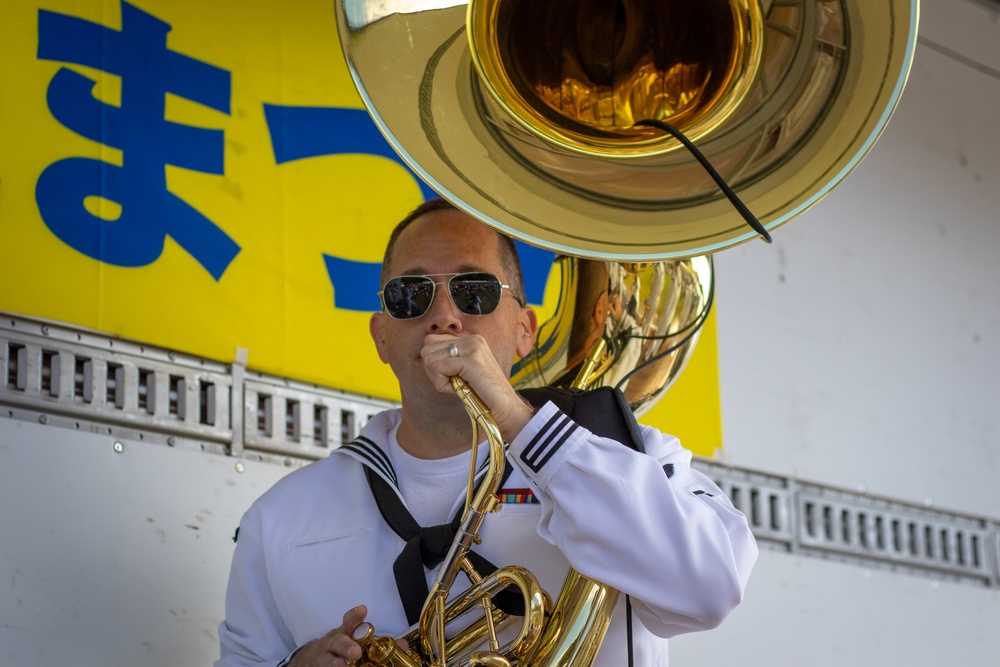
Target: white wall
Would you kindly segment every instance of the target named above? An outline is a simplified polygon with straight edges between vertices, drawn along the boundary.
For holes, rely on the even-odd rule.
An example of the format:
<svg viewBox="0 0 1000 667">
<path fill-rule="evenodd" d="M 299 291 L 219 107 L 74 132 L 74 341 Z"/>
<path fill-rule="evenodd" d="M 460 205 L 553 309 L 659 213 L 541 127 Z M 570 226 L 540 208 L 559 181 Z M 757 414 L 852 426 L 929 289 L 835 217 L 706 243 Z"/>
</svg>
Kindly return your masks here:
<svg viewBox="0 0 1000 667">
<path fill-rule="evenodd" d="M 916 503 L 989 517 L 1000 517 L 1000 70 L 1000 5 L 966 0 L 923 0 L 919 44 L 906 93 L 880 142 L 846 182 L 812 210 L 776 232 L 773 246 L 753 242 L 716 257 L 725 462 Z M 1000 652 L 1000 593 L 977 587 L 765 551 L 750 583 L 745 604 L 718 630 L 673 641 L 672 664 L 883 665 L 994 664 Z"/>
<path fill-rule="evenodd" d="M 115 437 L 107 434 L 49 427 L 29 422 L 0 418 L 0 665 L 31 667 L 54 665 L 176 667 L 210 664 L 219 653 L 217 634 L 233 548 L 232 536 L 243 510 L 287 471 L 284 467 Z"/>
<path fill-rule="evenodd" d="M 1000 515 L 1000 340 L 1000 24 L 997 13 L 968 0 L 924 0 L 919 43 L 907 90 L 881 141 L 846 181 L 813 209 L 775 233 L 775 244 L 751 243 L 716 256 L 724 437 L 723 461 L 890 496 L 983 515 Z"/>
</svg>

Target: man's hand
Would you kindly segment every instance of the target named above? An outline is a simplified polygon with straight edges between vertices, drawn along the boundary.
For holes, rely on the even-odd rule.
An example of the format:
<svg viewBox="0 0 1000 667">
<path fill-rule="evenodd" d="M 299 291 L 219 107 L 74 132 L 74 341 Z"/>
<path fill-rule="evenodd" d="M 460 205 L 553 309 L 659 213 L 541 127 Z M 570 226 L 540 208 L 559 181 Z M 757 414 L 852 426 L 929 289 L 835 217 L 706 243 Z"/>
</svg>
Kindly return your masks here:
<svg viewBox="0 0 1000 667">
<path fill-rule="evenodd" d="M 447 334 L 428 334 L 421 353 L 427 373 L 435 387 L 441 392 L 454 392 L 449 378 L 456 376 L 461 377 L 475 392 L 490 411 L 506 441 L 511 442 L 532 417 L 533 409 L 514 390 L 507 376 L 500 367 L 485 338 L 477 334 L 458 336 Z M 451 355 L 452 344 L 457 354 Z"/>
<path fill-rule="evenodd" d="M 294 655 L 288 667 L 346 667 L 349 661 L 360 659 L 362 654 L 361 646 L 354 640 L 354 633 L 358 626 L 363 623 L 367 614 L 367 608 L 362 604 L 344 613 L 342 626 L 332 630 L 323 637 L 301 647 Z"/>
</svg>

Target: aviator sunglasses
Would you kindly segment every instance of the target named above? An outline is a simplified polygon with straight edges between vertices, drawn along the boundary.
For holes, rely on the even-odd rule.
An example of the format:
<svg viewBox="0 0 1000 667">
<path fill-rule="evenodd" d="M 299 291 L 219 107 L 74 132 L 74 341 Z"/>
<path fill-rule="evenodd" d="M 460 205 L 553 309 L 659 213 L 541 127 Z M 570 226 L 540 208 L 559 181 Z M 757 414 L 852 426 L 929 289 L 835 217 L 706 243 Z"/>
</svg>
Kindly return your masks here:
<svg viewBox="0 0 1000 667">
<path fill-rule="evenodd" d="M 502 283 L 495 275 L 483 271 L 452 274 L 408 275 L 393 278 L 386 282 L 379 294 L 385 311 L 394 319 L 409 319 L 421 317 L 429 310 L 434 298 L 437 286 L 447 284 L 449 294 L 457 309 L 466 315 L 487 315 L 493 313 L 499 305 L 504 290 L 510 290 L 510 286 Z M 431 277 L 448 277 L 447 283 L 437 283 Z M 524 307 L 522 299 L 512 291 L 509 293 Z"/>
</svg>

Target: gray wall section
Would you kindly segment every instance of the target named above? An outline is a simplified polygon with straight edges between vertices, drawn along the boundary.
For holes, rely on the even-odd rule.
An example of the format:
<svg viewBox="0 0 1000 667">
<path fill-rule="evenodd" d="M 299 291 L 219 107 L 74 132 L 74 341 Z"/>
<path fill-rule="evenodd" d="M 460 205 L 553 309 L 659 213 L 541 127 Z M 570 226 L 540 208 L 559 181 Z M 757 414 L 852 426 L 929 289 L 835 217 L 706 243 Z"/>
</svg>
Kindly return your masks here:
<svg viewBox="0 0 1000 667">
<path fill-rule="evenodd" d="M 1000 4 L 965 0 L 924 0 L 916 59 L 900 106 L 874 151 L 839 188 L 800 219 L 777 231 L 773 247 L 754 242 L 716 257 L 724 444 L 721 461 L 832 485 L 993 518 L 1000 516 L 1000 211 Z M 675 638 L 670 649 L 674 666 L 724 664 L 792 666 L 994 664 L 1000 652 L 1000 593 L 989 589 L 838 562 L 764 550 L 742 606 L 717 631 Z"/>
<path fill-rule="evenodd" d="M 904 98 L 880 142 L 849 178 L 817 206 L 775 233 L 774 246 L 754 242 L 717 255 L 719 340 L 724 432 L 723 461 L 820 482 L 982 515 L 1000 515 L 1000 362 L 1000 130 L 1000 25 L 996 13 L 968 0 L 930 0 L 923 3 L 920 41 Z"/>
<path fill-rule="evenodd" d="M 738 665 L 742 667 L 805 667 L 884 666 L 995 665 L 1000 651 L 1000 592 L 834 562 L 764 551 L 756 566 L 743 603 L 720 627 L 712 631 L 679 636 L 670 641 L 670 667 L 698 667 L 706 665 Z"/>
<path fill-rule="evenodd" d="M 234 459 L 182 449 L 0 418 L 0 662 L 4 665 L 138 665 L 151 666 L 208 665 L 218 656 L 217 627 L 223 615 L 223 601 L 233 547 L 232 536 L 244 509 L 288 470 L 279 465 Z"/>
</svg>

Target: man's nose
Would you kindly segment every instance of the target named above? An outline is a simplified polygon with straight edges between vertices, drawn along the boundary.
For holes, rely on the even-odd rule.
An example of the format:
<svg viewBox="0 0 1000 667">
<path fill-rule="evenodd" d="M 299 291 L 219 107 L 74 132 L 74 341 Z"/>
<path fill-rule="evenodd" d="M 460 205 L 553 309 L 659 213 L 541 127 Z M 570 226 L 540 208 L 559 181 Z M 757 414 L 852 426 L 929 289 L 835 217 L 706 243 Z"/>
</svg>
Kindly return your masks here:
<svg viewBox="0 0 1000 667">
<path fill-rule="evenodd" d="M 448 284 L 436 284 L 436 292 L 427 316 L 428 333 L 433 333 L 445 331 L 458 333 L 462 330 L 462 322 L 461 313 L 457 308 L 450 294 Z"/>
</svg>

